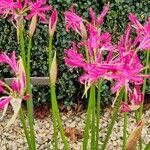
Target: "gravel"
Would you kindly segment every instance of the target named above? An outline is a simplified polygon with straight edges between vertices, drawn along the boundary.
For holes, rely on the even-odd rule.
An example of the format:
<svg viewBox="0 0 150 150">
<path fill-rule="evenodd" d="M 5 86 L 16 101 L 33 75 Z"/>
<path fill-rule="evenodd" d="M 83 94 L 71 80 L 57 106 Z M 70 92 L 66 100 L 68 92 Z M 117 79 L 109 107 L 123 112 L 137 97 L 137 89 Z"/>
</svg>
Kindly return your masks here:
<svg viewBox="0 0 150 150">
<path fill-rule="evenodd" d="M 12 114 L 13 113 L 9 110 L 3 121 L 0 122 L 0 149 L 3 150 L 26 150 L 28 149 L 26 141 L 24 134 L 23 128 L 18 117 L 17 119 L 13 125 L 8 129 L 3 130 L 4 127 L 8 121 Z M 34 128 L 35 126 L 36 135 L 37 149 L 40 150 L 53 150 L 53 129 L 52 122 L 50 114 L 49 117 L 46 118 L 42 120 L 38 119 L 35 119 L 35 123 Z M 120 150 L 121 148 L 122 141 L 123 123 L 123 114 L 119 114 L 119 116 L 114 126 L 109 142 L 107 146 L 107 150 Z M 86 113 L 83 113 L 79 116 L 70 116 L 62 114 L 62 119 L 65 127 L 70 127 L 74 128 L 74 127 L 82 131 L 83 131 L 85 125 L 84 123 L 86 115 Z M 110 119 L 112 113 L 110 109 L 105 109 L 100 121 L 100 127 L 101 125 L 99 144 L 101 145 L 104 139 L 104 138 Z M 150 136 L 150 110 L 146 110 L 148 111 L 145 111 L 143 117 L 145 120 L 145 125 L 142 131 L 143 146 L 149 142 Z M 135 127 L 134 113 L 129 113 L 128 116 L 128 127 L 127 131 L 129 135 Z M 75 142 L 70 144 L 72 150 L 78 150 L 82 149 L 82 143 L 83 139 L 81 139 Z M 59 149 L 63 149 L 63 145 L 60 140 Z M 60 135 L 58 135 L 59 140 L 60 139 Z M 0 114 L 1 116 L 1 111 Z"/>
</svg>

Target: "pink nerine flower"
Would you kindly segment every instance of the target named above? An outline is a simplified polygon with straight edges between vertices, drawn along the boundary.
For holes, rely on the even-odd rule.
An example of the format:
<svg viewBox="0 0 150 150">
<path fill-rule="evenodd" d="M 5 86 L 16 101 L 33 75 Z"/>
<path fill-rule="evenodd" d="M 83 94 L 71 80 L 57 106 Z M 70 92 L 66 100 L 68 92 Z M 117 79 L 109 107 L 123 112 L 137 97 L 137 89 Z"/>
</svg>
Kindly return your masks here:
<svg viewBox="0 0 150 150">
<path fill-rule="evenodd" d="M 129 20 L 133 23 L 138 32 L 139 32 L 144 30 L 144 28 L 138 20 L 136 16 L 134 14 L 130 13 L 129 12 L 129 17 L 128 15 Z"/>
<path fill-rule="evenodd" d="M 131 91 L 129 91 L 129 98 L 132 105 L 135 105 L 140 106 L 142 103 L 144 99 L 144 96 L 140 89 L 140 86 L 136 85 L 134 88 L 133 92 Z"/>
<path fill-rule="evenodd" d="M 66 55 L 64 59 L 66 64 L 67 65 L 72 68 L 81 68 L 85 65 L 85 61 L 82 54 L 78 53 L 77 50 L 75 43 L 74 42 L 72 46 L 70 50 L 69 48 L 68 51 L 66 48 L 65 53 Z"/>
<path fill-rule="evenodd" d="M 5 89 L 4 91 L 4 82 L 2 81 L 0 81 L 0 92 L 3 93 L 4 93 Z"/>
<path fill-rule="evenodd" d="M 109 3 L 105 6 L 104 7 L 101 13 L 97 18 L 96 20 L 96 16 L 94 10 L 91 8 L 90 7 L 89 12 L 91 19 L 91 24 L 97 27 L 101 27 L 104 21 L 104 18 L 109 10 Z"/>
<path fill-rule="evenodd" d="M 0 55 L 0 63 L 5 63 L 9 65 L 14 72 L 18 72 L 18 65 L 16 60 L 15 51 L 12 52 L 10 57 L 7 56 L 5 52 L 1 54 Z"/>
<path fill-rule="evenodd" d="M 26 78 L 25 71 L 23 65 L 23 63 L 21 58 L 21 56 L 17 62 L 16 59 L 15 54 L 13 51 L 13 59 L 8 57 L 6 54 L 4 56 L 7 58 L 6 61 L 0 62 L 8 64 L 13 70 L 15 73 L 15 78 L 13 79 L 11 87 L 10 88 L 7 84 L 2 81 L 0 81 L 0 89 L 1 87 L 5 90 L 0 90 L 0 92 L 4 93 L 9 96 L 2 96 L 0 99 L 0 109 L 4 109 L 3 112 L 3 113 L 0 119 L 4 119 L 3 118 L 6 112 L 8 106 L 10 103 L 13 108 L 14 113 L 12 117 L 8 123 L 6 127 L 9 127 L 15 120 L 19 112 L 21 105 L 21 103 L 23 99 L 26 100 L 28 99 L 28 96 L 24 96 L 26 89 Z M 17 63 L 17 69 L 14 69 L 14 66 L 12 66 L 13 62 L 16 66 Z M 11 60 L 13 61 L 8 61 Z"/>
<path fill-rule="evenodd" d="M 129 88 L 127 92 L 128 92 L 129 101 L 131 104 L 126 103 L 128 102 L 124 102 L 121 104 L 120 111 L 123 112 L 127 112 L 134 111 L 140 108 L 140 106 L 142 103 L 144 99 L 144 96 L 140 90 L 140 86 L 136 85 L 135 86 L 133 89 L 133 91 L 130 89 Z"/>
<path fill-rule="evenodd" d="M 19 2 L 17 2 L 13 0 L 0 0 L 0 14 L 4 15 L 3 16 L 3 17 L 7 17 L 9 15 L 14 15 L 14 14 L 16 11 L 16 9 L 21 9 L 22 7 L 21 3 Z"/>
<path fill-rule="evenodd" d="M 45 13 L 50 10 L 51 10 L 51 6 L 47 5 L 44 5 L 46 1 L 44 0 L 38 0 L 35 2 L 30 2 L 29 4 L 31 13 L 26 16 L 27 21 L 28 20 L 30 20 L 34 15 L 35 17 L 35 15 L 39 17 L 41 22 L 44 23 L 46 23 L 47 22 L 46 15 Z"/>
<path fill-rule="evenodd" d="M 50 15 L 49 24 L 49 35 L 52 36 L 53 36 L 54 33 L 56 29 L 56 25 L 58 20 L 58 13 L 55 9 L 52 13 L 51 17 Z"/>
<path fill-rule="evenodd" d="M 122 103 L 120 109 L 121 112 L 130 112 L 131 110 L 128 104 L 129 103 L 123 102 Z"/>
<path fill-rule="evenodd" d="M 136 29 L 138 39 L 138 43 L 139 41 L 140 43 L 138 48 L 142 50 L 149 49 L 150 47 L 150 17 L 144 26 L 139 22 L 137 18 L 134 14 L 130 13 L 128 17 L 129 17 L 129 19 L 133 24 Z"/>
<path fill-rule="evenodd" d="M 87 35 L 85 26 L 83 22 L 83 19 L 74 12 L 72 11 L 66 11 L 64 14 L 65 17 L 66 29 L 67 32 L 71 29 L 76 32 L 84 39 L 86 39 Z"/>
<path fill-rule="evenodd" d="M 130 25 L 129 25 L 126 31 L 126 34 L 124 38 L 123 35 L 118 43 L 118 53 L 119 51 L 118 57 L 116 57 L 113 61 L 113 62 L 116 66 L 116 72 L 115 70 L 112 74 L 108 75 L 108 77 L 116 81 L 116 83 L 112 88 L 112 92 L 114 93 L 119 90 L 124 86 L 126 86 L 126 88 L 128 88 L 129 84 L 133 83 L 131 84 L 139 85 L 143 84 L 144 78 L 149 76 L 144 76 L 142 73 L 143 66 L 135 50 L 137 41 L 132 43 L 131 40 L 130 36 L 129 38 L 131 28 Z"/>
</svg>

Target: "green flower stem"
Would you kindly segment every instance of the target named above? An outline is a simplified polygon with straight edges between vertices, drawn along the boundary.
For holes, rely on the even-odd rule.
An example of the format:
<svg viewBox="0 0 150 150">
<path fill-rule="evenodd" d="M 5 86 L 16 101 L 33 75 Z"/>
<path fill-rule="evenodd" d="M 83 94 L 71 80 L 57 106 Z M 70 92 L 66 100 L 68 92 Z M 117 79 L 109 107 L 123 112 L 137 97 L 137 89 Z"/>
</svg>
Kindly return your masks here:
<svg viewBox="0 0 150 150">
<path fill-rule="evenodd" d="M 148 66 L 149 64 L 150 59 L 149 61 L 150 55 L 150 50 L 147 50 L 146 53 L 146 59 L 145 66 Z M 142 92 L 144 95 L 145 97 L 146 86 L 147 78 L 144 79 L 143 89 L 142 87 Z M 141 118 L 143 109 L 143 102 L 141 106 L 140 105 L 140 109 L 139 120 Z M 146 67 L 145 72 L 144 74 L 147 75 L 148 73 L 148 67 L 147 69 Z"/>
<path fill-rule="evenodd" d="M 117 118 L 117 115 L 119 111 L 120 105 L 121 104 L 124 93 L 124 88 L 122 88 L 120 92 L 120 94 L 118 98 L 118 100 L 114 109 L 113 115 L 111 119 L 111 121 L 106 134 L 104 142 L 102 146 L 101 150 L 105 150 L 107 144 L 110 136 L 115 122 Z"/>
<path fill-rule="evenodd" d="M 93 95 L 92 108 L 92 123 L 91 136 L 91 150 L 95 150 L 95 132 L 96 134 L 95 129 L 95 85 L 93 88 Z"/>
<path fill-rule="evenodd" d="M 90 122 L 92 109 L 91 111 L 92 108 L 92 105 L 94 93 L 95 89 L 94 91 L 95 86 L 94 88 L 95 85 L 92 85 L 90 89 L 90 93 L 88 105 L 86 119 L 84 133 L 83 146 L 83 150 L 87 150 L 89 136 Z"/>
<path fill-rule="evenodd" d="M 26 74 L 27 82 L 27 87 L 26 92 L 30 94 L 30 97 L 28 101 L 27 102 L 27 108 L 29 123 L 30 129 L 30 133 L 31 139 L 34 149 L 36 149 L 36 144 L 35 137 L 34 128 L 33 124 L 34 124 L 33 112 L 33 108 L 32 93 L 31 89 L 30 74 L 30 63 L 31 57 L 30 59 L 31 55 L 32 40 L 32 36 L 31 38 L 30 36 L 28 45 L 27 58 L 27 67 L 26 71 L 27 70 Z"/>
<path fill-rule="evenodd" d="M 149 150 L 150 148 L 150 142 L 149 142 L 144 149 L 145 150 Z"/>
<path fill-rule="evenodd" d="M 136 109 L 135 116 L 137 123 L 139 119 L 140 120 L 142 115 L 143 107 L 143 102 L 140 107 L 140 109 L 139 111 L 137 110 Z M 146 66 L 150 65 L 149 64 L 150 52 L 150 50 L 147 50 L 145 55 L 146 55 L 145 67 Z M 142 88 L 142 92 L 145 97 L 146 86 L 147 78 L 144 78 L 144 83 Z M 142 150 L 142 140 L 140 137 L 139 142 L 139 144 L 140 150 Z M 147 75 L 148 73 L 148 68 L 146 68 L 144 74 Z"/>
<path fill-rule="evenodd" d="M 20 117 L 21 123 L 22 123 L 25 135 L 28 145 L 28 146 L 30 150 L 34 150 L 34 149 L 31 142 L 28 129 L 27 128 L 25 120 L 24 113 L 21 107 L 20 109 L 20 113 L 19 111 Z"/>
<path fill-rule="evenodd" d="M 124 122 L 123 135 L 123 141 L 122 150 L 126 150 L 127 134 L 127 112 L 124 112 Z M 127 102 L 128 96 L 127 97 L 127 92 L 125 92 L 125 102 Z"/>
<path fill-rule="evenodd" d="M 19 36 L 20 40 L 19 40 L 21 51 L 21 55 L 23 62 L 23 64 L 26 71 L 26 59 L 25 50 L 25 46 L 24 42 L 25 44 L 24 37 L 22 26 L 20 26 L 19 29 Z"/>
<path fill-rule="evenodd" d="M 100 121 L 100 103 L 101 99 L 100 94 L 101 96 L 100 92 L 101 94 L 101 80 L 99 80 L 98 85 L 97 98 L 97 108 L 96 121 L 96 137 L 95 146 L 95 150 L 98 150 L 99 149 L 98 145 L 99 146 L 98 142 L 99 138 L 99 133 L 100 123 L 99 119 Z"/>
<path fill-rule="evenodd" d="M 25 46 L 25 42 L 24 40 L 23 29 L 21 25 L 19 28 L 20 47 L 21 49 L 21 55 L 23 62 L 24 67 L 25 69 L 27 80 L 27 93 L 31 93 L 30 90 L 31 92 L 30 85 L 30 55 L 32 54 L 30 54 L 32 43 L 32 38 L 29 39 L 28 49 L 27 58 L 27 63 L 26 61 Z M 33 107 L 31 99 L 30 98 L 27 102 L 28 116 L 29 119 L 30 131 L 31 145 L 33 150 L 35 150 L 36 149 L 35 144 L 35 139 L 33 125 Z M 31 94 L 30 95 L 31 97 Z"/>
<path fill-rule="evenodd" d="M 69 150 L 69 146 L 67 141 L 65 137 L 65 135 L 62 124 L 61 119 L 59 113 L 60 115 L 57 103 L 56 94 L 55 90 L 55 86 L 51 85 L 51 100 L 53 109 L 52 107 L 52 109 L 54 114 L 55 114 L 58 124 L 58 125 L 60 132 L 61 137 L 64 144 L 64 148 L 65 150 Z"/>
<path fill-rule="evenodd" d="M 58 150 L 58 145 L 57 132 L 58 134 L 57 125 L 57 119 L 55 118 L 57 118 L 54 107 L 55 106 L 52 106 L 52 113 L 53 121 L 54 135 L 54 142 L 55 144 L 54 149 L 57 150 Z M 53 97 L 51 93 L 51 99 L 55 99 L 53 98 L 54 96 L 53 94 Z M 53 105 L 53 102 L 52 104 Z"/>
<path fill-rule="evenodd" d="M 50 86 L 51 92 L 50 90 L 51 95 L 52 111 L 53 111 L 52 114 L 53 112 L 53 117 L 56 117 L 56 120 L 53 118 L 54 131 L 56 131 L 57 127 L 55 122 L 57 119 L 59 129 L 60 131 L 61 137 L 64 144 L 64 148 L 65 150 L 69 150 L 69 146 L 67 140 L 66 140 L 64 131 L 61 120 L 59 113 L 59 109 L 58 108 L 56 95 L 55 86 L 50 84 Z M 53 38 L 51 35 L 49 38 L 49 60 L 48 58 L 49 62 L 49 70 L 50 70 L 52 62 L 52 42 Z M 55 143 L 56 148 L 57 150 L 58 141 L 56 139 L 56 137 L 54 137 L 57 143 L 57 144 Z M 54 136 L 56 136 L 55 134 Z M 51 84 L 51 81 L 50 82 Z"/>
<path fill-rule="evenodd" d="M 56 120 L 57 117 L 55 111 L 54 104 L 53 100 L 54 102 L 55 96 L 55 92 L 54 90 L 54 94 L 52 94 L 52 90 L 53 90 L 55 89 L 51 89 L 53 88 L 50 84 L 51 91 L 50 89 L 51 97 L 52 111 L 53 122 L 54 134 L 54 142 L 55 144 L 54 149 L 57 150 L 58 150 L 58 146 L 57 131 L 57 118 Z M 49 37 L 49 58 L 48 56 L 49 60 L 48 58 L 49 64 L 49 70 L 50 70 L 52 62 L 52 43 L 53 37 Z"/>
<path fill-rule="evenodd" d="M 85 48 L 86 58 L 88 64 L 90 60 L 89 59 L 88 48 Z"/>
</svg>

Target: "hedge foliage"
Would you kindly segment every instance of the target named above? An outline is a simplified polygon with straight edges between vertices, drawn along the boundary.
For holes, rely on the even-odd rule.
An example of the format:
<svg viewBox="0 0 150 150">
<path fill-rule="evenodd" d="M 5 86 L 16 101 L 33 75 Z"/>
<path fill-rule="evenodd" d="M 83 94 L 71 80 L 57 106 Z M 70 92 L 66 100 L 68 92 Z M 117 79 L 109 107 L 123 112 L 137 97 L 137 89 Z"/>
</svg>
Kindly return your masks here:
<svg viewBox="0 0 150 150">
<path fill-rule="evenodd" d="M 83 91 L 83 86 L 79 84 L 78 79 L 80 75 L 80 69 L 78 72 L 74 71 L 69 71 L 65 65 L 63 60 L 64 54 L 64 49 L 69 47 L 73 39 L 79 40 L 77 36 L 73 33 L 67 33 L 65 30 L 64 19 L 63 12 L 69 9 L 71 3 L 76 3 L 79 5 L 76 8 L 77 13 L 83 17 L 88 18 L 88 8 L 92 6 L 96 10 L 97 14 L 100 13 L 104 5 L 108 0 L 74 0 L 48 0 L 46 1 L 59 11 L 59 19 L 57 28 L 57 32 L 55 35 L 53 44 L 57 51 L 59 74 L 58 72 L 57 90 L 58 100 L 63 100 L 66 105 L 71 105 L 73 101 L 77 99 L 81 99 Z M 113 36 L 113 41 L 116 42 L 120 35 L 123 33 L 128 22 L 127 16 L 129 12 L 135 13 L 140 21 L 144 23 L 150 15 L 150 0 L 110 0 L 110 10 L 105 20 L 104 29 L 109 31 Z M 34 38 L 32 52 L 31 72 L 32 76 L 48 76 L 48 55 L 47 57 L 48 51 L 47 47 L 48 43 L 48 25 L 38 24 Z M 8 51 L 15 50 L 19 53 L 19 47 L 16 41 L 16 30 L 8 20 L 0 18 L 0 49 Z M 38 87 L 34 86 L 33 89 L 33 96 L 35 104 L 39 104 L 42 102 L 49 102 L 49 87 Z M 102 94 L 103 104 L 106 104 L 110 102 L 111 93 L 110 90 L 110 83 L 104 80 L 102 88 Z M 0 69 L 0 77 L 11 77 L 8 69 L 4 67 L 0 66 L 3 69 Z M 150 82 L 149 80 L 147 91 L 147 93 L 150 93 Z M 141 55 L 141 59 L 144 59 L 144 56 Z M 26 29 L 28 29 L 28 24 L 26 24 Z"/>
</svg>

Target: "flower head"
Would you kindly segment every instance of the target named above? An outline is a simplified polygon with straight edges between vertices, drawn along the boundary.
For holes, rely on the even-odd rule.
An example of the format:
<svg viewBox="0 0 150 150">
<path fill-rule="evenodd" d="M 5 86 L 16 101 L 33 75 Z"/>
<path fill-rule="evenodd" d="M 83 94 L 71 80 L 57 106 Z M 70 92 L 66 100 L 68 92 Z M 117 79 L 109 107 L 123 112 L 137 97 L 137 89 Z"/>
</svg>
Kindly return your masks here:
<svg viewBox="0 0 150 150">
<path fill-rule="evenodd" d="M 16 60 L 15 51 L 12 52 L 10 57 L 7 56 L 5 52 L 0 54 L 0 63 L 5 63 L 10 66 L 13 71 L 16 72 L 18 71 L 18 65 Z"/>
<path fill-rule="evenodd" d="M 100 28 L 104 22 L 104 18 L 108 12 L 109 10 L 109 3 L 105 6 L 104 7 L 100 15 L 96 18 L 96 16 L 94 11 L 91 7 L 89 10 L 89 12 L 91 19 L 91 23 L 92 25 L 97 27 Z"/>
<path fill-rule="evenodd" d="M 46 23 L 47 22 L 46 15 L 45 13 L 50 10 L 51 10 L 51 6 L 47 5 L 44 5 L 46 1 L 44 0 L 38 0 L 35 2 L 31 2 L 29 3 L 30 11 L 30 15 L 29 13 L 26 17 L 27 20 L 29 20 L 34 16 L 38 16 L 40 20 L 42 23 Z"/>
<path fill-rule="evenodd" d="M 0 14 L 1 14 L 5 17 L 7 17 L 9 15 L 14 15 L 14 13 L 15 13 L 17 9 L 21 9 L 22 7 L 21 3 L 19 2 L 14 1 L 16 2 L 13 1 L 15 0 L 0 0 Z"/>
<path fill-rule="evenodd" d="M 12 117 L 8 123 L 6 127 L 9 127 L 15 120 L 17 116 L 21 106 L 22 99 L 26 100 L 29 99 L 25 96 L 24 96 L 26 89 L 26 78 L 25 71 L 23 65 L 23 63 L 21 57 L 20 57 L 18 61 L 16 60 L 15 53 L 13 52 L 11 57 L 10 58 L 5 54 L 0 56 L 3 56 L 1 57 L 0 58 L 4 61 L 0 61 L 1 63 L 5 63 L 8 64 L 15 73 L 15 76 L 12 82 L 12 83 L 11 87 L 2 81 L 0 81 L 0 89 L 3 88 L 3 90 L 0 90 L 1 93 L 4 93 L 9 96 L 2 96 L 0 99 L 0 109 L 4 109 L 3 112 L 3 113 L 0 119 L 4 119 L 3 118 L 6 112 L 8 106 L 10 103 L 13 108 L 14 113 Z"/>
<path fill-rule="evenodd" d="M 76 32 L 84 39 L 86 39 L 86 37 L 87 35 L 85 26 L 83 22 L 83 19 L 74 12 L 73 9 L 69 11 L 67 11 L 64 13 L 66 26 L 66 30 L 67 32 L 71 29 Z"/>
<path fill-rule="evenodd" d="M 73 68 L 82 68 L 84 66 L 85 62 L 85 61 L 82 54 L 77 52 L 77 48 L 75 44 L 76 43 L 73 43 L 71 49 L 69 49 L 67 50 L 66 48 L 65 53 L 66 55 L 64 59 L 66 64 L 70 67 Z"/>
<path fill-rule="evenodd" d="M 137 37 L 138 42 L 140 42 L 139 46 L 138 48 L 142 50 L 145 50 L 150 48 L 150 17 L 144 26 L 139 22 L 137 18 L 134 14 L 130 13 L 128 17 L 129 17 L 129 19 L 132 23 L 136 29 L 137 36 L 138 38 Z"/>
</svg>

